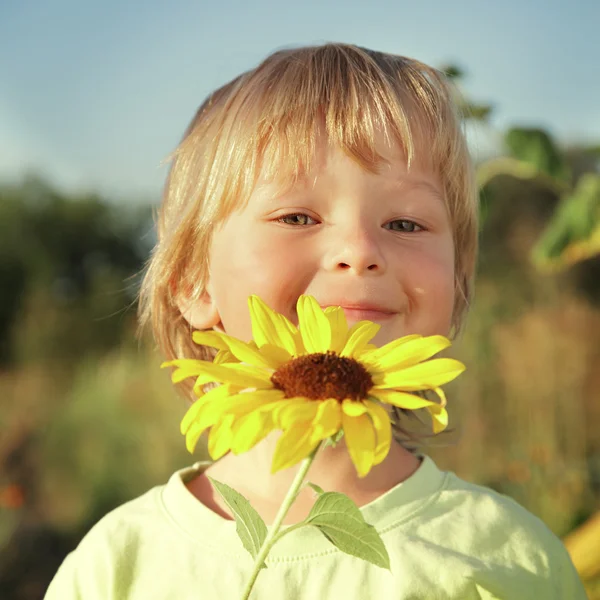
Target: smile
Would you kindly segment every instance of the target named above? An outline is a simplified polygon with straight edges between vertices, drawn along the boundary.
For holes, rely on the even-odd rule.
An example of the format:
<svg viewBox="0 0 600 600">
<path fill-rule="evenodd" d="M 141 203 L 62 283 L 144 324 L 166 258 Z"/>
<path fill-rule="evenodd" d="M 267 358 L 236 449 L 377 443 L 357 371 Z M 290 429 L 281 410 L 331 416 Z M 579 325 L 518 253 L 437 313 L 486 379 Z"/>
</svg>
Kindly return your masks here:
<svg viewBox="0 0 600 600">
<path fill-rule="evenodd" d="M 394 317 L 396 313 L 384 308 L 368 305 L 341 305 L 345 315 L 347 320 L 352 321 L 362 321 L 360 320 L 379 321 L 386 320 Z M 322 305 L 323 309 L 331 305 Z M 332 305 L 335 306 L 341 306 L 339 305 Z"/>
</svg>

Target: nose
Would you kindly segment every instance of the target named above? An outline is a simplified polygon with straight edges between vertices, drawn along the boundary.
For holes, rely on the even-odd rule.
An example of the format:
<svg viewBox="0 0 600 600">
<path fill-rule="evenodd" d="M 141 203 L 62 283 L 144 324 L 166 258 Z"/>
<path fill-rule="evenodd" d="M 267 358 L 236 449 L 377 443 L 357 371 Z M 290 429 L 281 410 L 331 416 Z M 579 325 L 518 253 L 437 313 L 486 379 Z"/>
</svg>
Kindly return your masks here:
<svg viewBox="0 0 600 600">
<path fill-rule="evenodd" d="M 376 237 L 376 233 L 368 230 L 364 227 L 356 227 L 339 233 L 331 241 L 330 251 L 326 259 L 326 266 L 327 270 L 346 271 L 358 275 L 362 275 L 370 273 L 379 274 L 385 271 L 386 267 L 385 257 L 379 242 Z"/>
</svg>

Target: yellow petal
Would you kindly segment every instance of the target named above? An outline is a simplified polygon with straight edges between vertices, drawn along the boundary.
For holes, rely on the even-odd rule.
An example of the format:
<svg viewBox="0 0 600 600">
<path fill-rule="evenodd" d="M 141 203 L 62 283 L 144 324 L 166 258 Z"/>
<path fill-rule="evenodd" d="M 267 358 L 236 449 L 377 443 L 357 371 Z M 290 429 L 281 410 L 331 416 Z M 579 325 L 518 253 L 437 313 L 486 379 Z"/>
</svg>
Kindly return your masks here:
<svg viewBox="0 0 600 600">
<path fill-rule="evenodd" d="M 271 369 L 275 369 L 281 364 L 277 362 L 273 363 L 269 358 L 269 355 L 260 351 L 254 342 L 246 343 L 232 336 L 222 333 L 210 331 L 197 331 L 193 333 L 194 342 L 219 348 L 220 351 L 228 351 L 234 356 L 237 361 L 263 368 Z M 288 361 L 291 358 L 289 354 L 283 350 L 286 355 Z M 219 364 L 216 360 L 212 364 Z M 220 364 L 226 361 L 220 360 Z"/>
<path fill-rule="evenodd" d="M 299 399 L 289 399 L 281 402 L 280 407 L 274 413 L 274 417 L 277 424 L 281 429 L 287 429 L 291 427 L 295 427 L 297 422 L 311 421 L 316 415 L 319 405 L 319 401 L 313 401 L 297 398 Z"/>
<path fill-rule="evenodd" d="M 214 426 L 221 421 L 225 422 L 230 417 L 235 420 L 246 416 L 254 411 L 259 412 L 264 409 L 268 413 L 269 407 L 274 407 L 283 393 L 278 390 L 264 390 L 231 395 L 227 396 L 226 386 L 221 386 L 212 390 L 204 397 L 192 406 L 182 421 L 182 432 L 186 433 L 186 443 L 191 453 L 201 434 L 207 429 Z M 194 412 L 190 413 L 193 408 Z"/>
<path fill-rule="evenodd" d="M 196 418 L 203 405 L 207 402 L 204 397 L 196 400 L 189 408 L 185 414 L 180 424 L 180 430 L 183 435 L 185 435 L 193 422 Z"/>
<path fill-rule="evenodd" d="M 436 435 L 448 427 L 448 414 L 445 408 L 447 404 L 447 400 L 444 391 L 440 388 L 435 388 L 433 391 L 437 394 L 441 402 L 440 404 L 434 404 L 427 408 L 432 417 L 433 423 L 433 430 Z"/>
<path fill-rule="evenodd" d="M 191 425 L 198 417 L 203 406 L 215 400 L 219 401 L 230 395 L 232 389 L 227 385 L 221 385 L 211 390 L 200 399 L 192 404 L 184 416 L 181 422 L 180 429 L 182 434 L 186 434 Z"/>
<path fill-rule="evenodd" d="M 284 398 L 284 393 L 279 390 L 256 390 L 249 392 L 244 392 L 237 394 L 231 396 L 222 402 L 221 411 L 225 414 L 231 414 L 237 417 L 244 416 L 251 412 L 259 410 L 263 411 L 275 406 Z"/>
<path fill-rule="evenodd" d="M 212 379 L 212 378 L 205 375 L 200 375 L 197 379 L 194 385 L 193 390 L 195 395 L 200 398 L 204 396 L 206 392 L 205 391 L 207 384 L 210 386 L 208 391 L 212 391 L 215 387 L 219 387 L 221 385 L 228 385 L 230 392 L 230 396 L 240 392 L 240 391 L 246 387 L 239 386 L 235 386 L 231 384 L 216 384 Z"/>
<path fill-rule="evenodd" d="M 465 366 L 457 360 L 445 358 L 439 358 L 394 372 L 389 372 L 377 373 L 372 375 L 375 384 L 374 389 L 387 388 L 400 388 L 407 391 L 414 391 L 434 388 L 440 386 L 453 380 L 465 370 Z"/>
<path fill-rule="evenodd" d="M 344 413 L 349 416 L 358 416 L 363 414 L 368 411 L 366 407 L 362 401 L 356 401 L 347 399 L 343 401 L 342 408 Z"/>
<path fill-rule="evenodd" d="M 230 336 L 226 336 L 225 340 L 230 350 L 239 361 L 261 368 L 271 369 L 275 370 L 280 365 L 269 360 L 269 357 L 250 345 Z"/>
<path fill-rule="evenodd" d="M 366 363 L 379 370 L 391 371 L 409 367 L 430 358 L 442 350 L 450 346 L 451 342 L 443 336 L 437 335 L 433 336 L 423 337 L 418 336 L 394 347 L 394 341 L 369 354 L 363 354 L 360 358 L 361 362 Z"/>
<path fill-rule="evenodd" d="M 195 384 L 199 385 L 212 382 L 237 384 L 243 388 L 252 387 L 268 387 L 272 385 L 270 381 L 271 373 L 265 370 L 256 367 L 234 363 L 216 364 L 210 361 L 191 359 L 178 359 L 164 364 L 168 366 L 176 366 L 177 370 L 173 372 L 172 377 L 173 382 L 177 383 L 188 377 L 195 376 L 199 378 Z"/>
<path fill-rule="evenodd" d="M 331 339 L 331 326 L 329 320 L 325 315 L 323 311 L 316 301 L 312 296 L 300 296 L 297 303 L 297 308 L 299 323 L 299 327 L 304 347 L 307 353 L 325 353 L 330 349 Z"/>
<path fill-rule="evenodd" d="M 221 350 L 226 350 L 228 347 L 223 338 L 224 334 L 215 331 L 208 330 L 204 331 L 194 331 L 192 335 L 193 341 L 197 344 L 212 347 Z"/>
<path fill-rule="evenodd" d="M 272 364 L 275 369 L 287 362 L 293 357 L 285 348 L 269 344 L 263 344 L 260 349 L 260 353 Z"/>
<path fill-rule="evenodd" d="M 202 378 L 198 378 L 195 383 L 193 389 L 194 394 L 199 398 L 203 396 L 205 393 L 205 385 L 206 385 Z"/>
<path fill-rule="evenodd" d="M 213 364 L 209 361 L 204 361 L 196 359 L 178 359 L 170 361 L 164 362 L 161 364 L 161 368 L 170 367 L 176 367 L 176 369 L 172 372 L 171 377 L 173 383 L 178 383 L 189 377 L 196 376 L 204 372 L 204 366 L 207 364 Z"/>
<path fill-rule="evenodd" d="M 239 362 L 229 350 L 229 349 L 225 350 L 219 350 L 213 360 L 213 364 L 221 364 L 229 362 Z"/>
<path fill-rule="evenodd" d="M 340 430 L 341 424 L 341 405 L 337 400 L 333 399 L 320 401 L 317 412 L 313 420 L 313 433 L 312 437 L 313 441 L 320 441 L 334 435 Z"/>
<path fill-rule="evenodd" d="M 368 344 L 365 348 L 365 353 L 361 355 L 361 359 L 364 357 L 374 361 L 378 360 L 380 356 L 382 356 L 390 352 L 394 351 L 399 347 L 413 340 L 422 338 L 422 335 L 414 334 L 410 334 L 396 339 L 381 347 L 378 347 L 372 344 Z"/>
<path fill-rule="evenodd" d="M 271 470 L 272 473 L 288 468 L 296 464 L 305 458 L 315 449 L 319 442 L 312 440 L 310 422 L 298 423 L 295 427 L 283 432 L 278 441 L 274 452 Z"/>
<path fill-rule="evenodd" d="M 219 384 L 222 382 L 214 376 L 212 372 L 206 372 L 203 368 L 203 372 L 198 375 L 194 384 L 194 391 L 200 391 L 200 395 L 204 394 L 204 389 L 207 384 Z M 210 363 L 211 365 L 214 363 Z"/>
<path fill-rule="evenodd" d="M 352 357 L 360 355 L 365 349 L 367 345 L 380 329 L 380 325 L 369 321 L 360 321 L 353 326 L 348 333 L 348 338 L 345 346 L 341 353 L 342 356 Z"/>
<path fill-rule="evenodd" d="M 174 370 L 171 376 L 172 383 L 179 383 L 184 380 L 190 377 L 196 377 L 200 375 L 199 368 L 185 367 Z"/>
<path fill-rule="evenodd" d="M 230 450 L 233 436 L 231 427 L 235 418 L 233 415 L 228 415 L 223 418 L 211 428 L 208 440 L 208 451 L 213 460 L 217 460 L 220 458 Z"/>
<path fill-rule="evenodd" d="M 414 410 L 427 407 L 435 403 L 420 397 L 413 394 L 393 390 L 375 389 L 370 392 L 371 394 L 383 402 L 397 407 L 409 410 Z"/>
<path fill-rule="evenodd" d="M 298 330 L 286 317 L 274 311 L 269 307 L 257 296 L 251 296 L 249 299 L 249 304 L 252 326 L 253 338 L 259 348 L 266 344 L 277 346 L 285 349 L 290 355 L 294 355 L 298 354 L 297 348 Z"/>
<path fill-rule="evenodd" d="M 389 415 L 385 408 L 378 403 L 371 400 L 365 400 L 365 404 L 371 417 L 376 434 L 377 440 L 374 455 L 373 465 L 380 464 L 387 456 L 391 447 L 392 435 L 392 429 Z"/>
<path fill-rule="evenodd" d="M 360 477 L 367 475 L 374 463 L 376 440 L 375 432 L 372 421 L 368 414 L 363 414 L 356 417 L 349 416 L 343 412 L 342 415 L 342 422 L 345 438 L 345 442 L 351 458 Z"/>
<path fill-rule="evenodd" d="M 236 419 L 232 426 L 233 438 L 231 446 L 231 451 L 237 455 L 245 452 L 251 449 L 274 429 L 274 425 L 271 413 L 263 413 L 259 411 L 255 411 L 243 417 Z"/>
<path fill-rule="evenodd" d="M 447 405 L 447 401 L 446 396 L 442 388 L 434 388 L 433 391 L 437 394 L 440 399 L 441 403 L 441 406 L 444 407 Z"/>
<path fill-rule="evenodd" d="M 204 401 L 201 407 L 195 416 L 188 429 L 186 435 L 190 434 L 191 431 L 198 431 L 198 435 L 201 435 L 204 431 L 218 422 L 227 415 L 222 409 L 225 405 L 223 401 L 211 402 Z"/>
<path fill-rule="evenodd" d="M 437 404 L 433 404 L 426 408 L 430 414 L 432 418 L 433 430 L 436 434 L 442 431 L 447 428 L 448 424 L 448 414 L 446 410 L 443 406 Z"/>
<path fill-rule="evenodd" d="M 331 340 L 329 349 L 339 355 L 342 351 L 346 342 L 348 334 L 348 326 L 345 314 L 341 307 L 328 306 L 324 311 L 325 315 L 329 321 L 331 332 Z"/>
<path fill-rule="evenodd" d="M 267 396 L 264 390 L 223 397 L 215 394 L 209 401 L 205 400 L 198 412 L 193 420 L 194 426 L 200 427 L 202 431 L 214 425 L 226 416 L 232 416 L 245 415 L 253 410 L 263 408 L 274 396 Z M 215 392 L 222 388 L 216 388 L 209 393 Z M 275 390 L 275 398 L 277 393 Z"/>
<path fill-rule="evenodd" d="M 196 424 L 197 423 L 192 423 L 186 433 L 186 447 L 189 453 L 193 453 L 199 439 L 201 435 L 204 431 L 204 429 Z"/>
<path fill-rule="evenodd" d="M 201 376 L 206 383 L 213 381 L 221 383 L 230 383 L 245 388 L 250 388 L 254 387 L 260 389 L 272 387 L 270 378 L 273 373 L 253 366 L 236 363 L 227 363 L 218 365 L 205 361 L 198 361 L 203 363 Z"/>
</svg>

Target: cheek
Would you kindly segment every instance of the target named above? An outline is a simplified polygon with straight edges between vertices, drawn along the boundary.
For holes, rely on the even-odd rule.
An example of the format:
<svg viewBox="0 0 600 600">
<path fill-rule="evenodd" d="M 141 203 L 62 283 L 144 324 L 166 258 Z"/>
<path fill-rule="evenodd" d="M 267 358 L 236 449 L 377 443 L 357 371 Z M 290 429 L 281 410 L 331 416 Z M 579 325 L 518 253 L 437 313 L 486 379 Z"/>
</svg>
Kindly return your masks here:
<svg viewBox="0 0 600 600">
<path fill-rule="evenodd" d="M 454 261 L 452 247 L 445 251 L 424 258 L 420 261 L 415 261 L 411 279 L 408 286 L 409 301 L 411 305 L 412 318 L 411 328 L 413 332 L 425 335 L 432 335 L 437 334 L 448 335 L 450 331 L 454 304 L 455 290 Z"/>
<path fill-rule="evenodd" d="M 286 315 L 293 320 L 295 313 L 295 303 L 298 297 L 304 290 L 308 270 L 306 252 L 302 252 L 281 235 L 264 228 L 257 228 L 258 234 L 253 234 L 233 227 L 225 229 L 215 236 L 211 250 L 211 280 L 214 298 L 225 330 L 232 335 L 249 338 L 251 331 L 247 301 L 249 296 L 253 294 L 259 295 L 271 308 Z"/>
</svg>

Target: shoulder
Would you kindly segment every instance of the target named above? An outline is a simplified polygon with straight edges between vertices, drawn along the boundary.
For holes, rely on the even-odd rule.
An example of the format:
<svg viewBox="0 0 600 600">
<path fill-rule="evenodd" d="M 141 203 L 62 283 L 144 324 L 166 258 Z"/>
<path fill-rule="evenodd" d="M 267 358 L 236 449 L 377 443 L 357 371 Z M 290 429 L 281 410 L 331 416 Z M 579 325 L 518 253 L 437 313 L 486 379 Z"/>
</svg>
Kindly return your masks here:
<svg viewBox="0 0 600 600">
<path fill-rule="evenodd" d="M 116 550 L 123 546 L 129 546 L 134 538 L 138 537 L 150 526 L 157 526 L 165 517 L 161 505 L 161 496 L 165 486 L 155 487 L 138 497 L 125 503 L 109 512 L 94 525 L 80 543 L 78 550 L 104 547 Z"/>
<path fill-rule="evenodd" d="M 513 499 L 486 487 L 464 481 L 452 473 L 448 473 L 445 486 L 440 493 L 437 509 L 448 516 L 448 533 L 455 533 L 458 540 L 456 544 L 471 555 L 505 568 L 517 567 L 524 572 L 534 574 L 540 582 L 545 579 L 556 598 L 583 598 L 583 590 L 580 580 L 564 544 L 547 526 L 541 519 L 531 513 Z"/>
<path fill-rule="evenodd" d="M 429 460 L 423 473 L 433 482 L 429 487 L 421 480 L 421 486 L 427 493 L 403 508 L 399 507 L 394 527 L 387 530 L 385 538 L 398 564 L 408 564 L 408 572 L 417 571 L 421 579 L 433 589 L 455 590 L 447 597 L 468 598 L 476 588 L 478 597 L 509 599 L 542 598 L 546 600 L 583 600 L 586 596 L 580 579 L 562 542 L 542 521 L 511 498 L 486 487 L 464 481 L 452 473 L 439 471 Z M 410 553 L 406 553 L 406 544 L 410 544 Z"/>
<path fill-rule="evenodd" d="M 156 528 L 167 521 L 167 517 L 163 515 L 160 505 L 161 492 L 164 486 L 160 486 L 152 489 L 141 496 L 124 504 L 113 510 L 97 522 L 84 537 L 75 550 L 68 555 L 56 574 L 47 592 L 46 599 L 50 600 L 66 598 L 106 599 L 115 597 L 114 592 L 125 573 L 133 570 L 139 554 L 138 549 L 157 532 Z"/>
<path fill-rule="evenodd" d="M 522 546 L 532 545 L 536 547 L 548 545 L 552 548 L 563 545 L 542 520 L 534 515 L 512 498 L 487 487 L 462 480 L 453 473 L 448 473 L 445 486 L 440 495 L 439 502 L 444 509 L 451 511 L 467 520 L 470 526 L 476 530 L 497 537 L 499 542 L 510 539 L 511 544 Z"/>
</svg>

